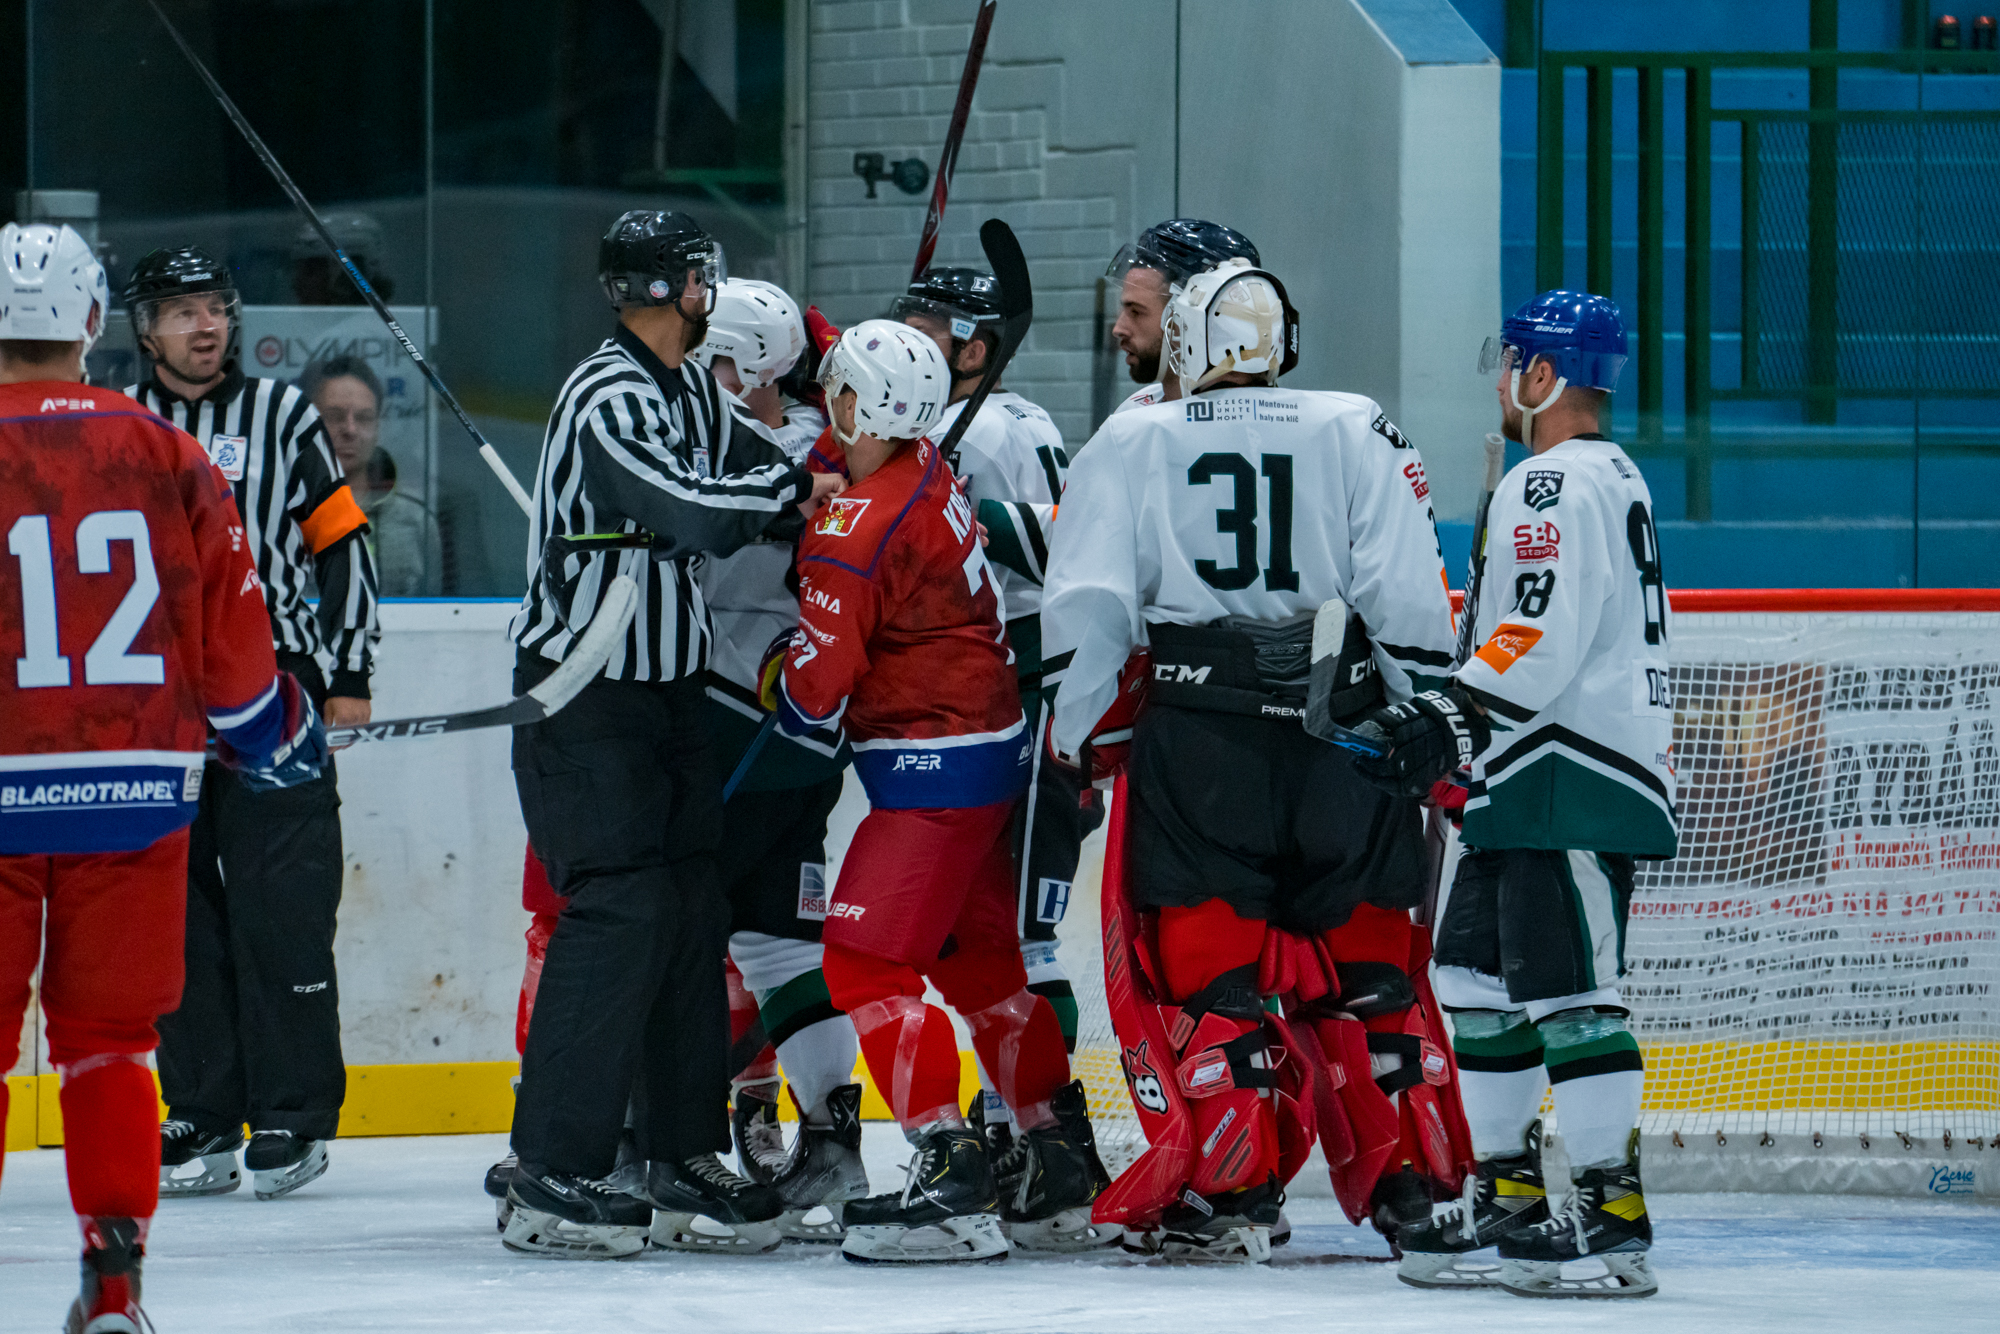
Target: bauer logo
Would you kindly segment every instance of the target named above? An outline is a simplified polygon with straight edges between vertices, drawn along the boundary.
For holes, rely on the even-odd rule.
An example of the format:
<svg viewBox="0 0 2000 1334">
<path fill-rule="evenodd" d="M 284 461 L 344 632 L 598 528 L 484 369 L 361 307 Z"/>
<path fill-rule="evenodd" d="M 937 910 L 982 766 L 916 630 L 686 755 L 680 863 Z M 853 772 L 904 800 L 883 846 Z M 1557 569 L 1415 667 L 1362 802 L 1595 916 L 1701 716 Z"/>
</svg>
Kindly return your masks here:
<svg viewBox="0 0 2000 1334">
<path fill-rule="evenodd" d="M 1941 1165 L 1932 1170 L 1929 1186 L 1930 1193 L 1937 1195 L 1959 1195 L 1970 1196 L 1976 1194 L 1976 1169 L 1972 1167 L 1959 1168 Z"/>
<path fill-rule="evenodd" d="M 829 913 L 825 887 L 825 867 L 820 863 L 800 863 L 798 900 L 796 916 L 801 920 L 814 921 L 824 921 Z"/>
<path fill-rule="evenodd" d="M 1548 510 L 1558 503 L 1564 479 L 1564 473 L 1556 470 L 1539 470 L 1526 473 L 1524 493 L 1524 503 L 1538 511 Z"/>
</svg>

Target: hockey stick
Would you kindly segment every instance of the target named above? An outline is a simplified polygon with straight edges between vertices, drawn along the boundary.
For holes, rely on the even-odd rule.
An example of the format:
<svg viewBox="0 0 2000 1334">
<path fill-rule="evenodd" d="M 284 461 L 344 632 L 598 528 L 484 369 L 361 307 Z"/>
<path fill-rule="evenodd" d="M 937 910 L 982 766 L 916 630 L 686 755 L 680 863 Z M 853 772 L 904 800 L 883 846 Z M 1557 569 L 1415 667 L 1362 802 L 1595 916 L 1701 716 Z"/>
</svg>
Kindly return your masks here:
<svg viewBox="0 0 2000 1334">
<path fill-rule="evenodd" d="M 433 368 L 391 314 L 383 300 L 335 240 L 323 220 L 163 10 L 157 0 L 147 2 L 226 115 L 244 137 L 253 152 L 295 206 L 300 211 L 411 360 L 475 442 L 481 456 L 524 513 L 532 515 L 532 500 Z"/>
<path fill-rule="evenodd" d="M 971 420 L 997 384 L 1002 372 L 1023 341 L 1032 321 L 1032 290 L 1028 269 L 1017 239 L 1007 224 L 998 219 L 990 219 L 980 226 L 980 239 L 998 286 L 1002 320 L 998 345 L 985 367 L 980 381 L 938 448 L 950 462 Z"/>
<path fill-rule="evenodd" d="M 1461 666 L 1470 658 L 1475 630 L 1475 616 L 1484 570 L 1490 506 L 1504 472 L 1505 439 L 1497 433 L 1487 433 L 1484 440 L 1485 466 L 1483 493 L 1476 512 L 1474 531 L 1468 563 L 1468 572 L 1460 614 L 1457 641 L 1453 659 L 1454 667 Z"/>
<path fill-rule="evenodd" d="M 328 730 L 328 743 L 333 750 L 355 743 L 444 734 L 481 728 L 530 725 L 550 717 L 570 702 L 602 670 L 635 615 L 638 599 L 637 585 L 627 576 L 614 576 L 595 615 L 562 663 L 543 681 L 504 705 L 460 713 L 396 720 Z"/>
<path fill-rule="evenodd" d="M 912 273 L 912 282 L 921 279 L 934 254 L 948 196 L 998 0 L 981 0 L 946 139 L 934 178 L 933 192 L 921 234 Z"/>
<path fill-rule="evenodd" d="M 1323 603 L 1316 614 L 1311 641 L 1307 697 L 1302 712 L 1302 725 L 1309 734 L 1342 749 L 1373 758 L 1385 756 L 1389 749 L 1376 740 L 1333 722 L 1330 711 L 1330 700 L 1340 684 L 1335 677 L 1347 631 L 1348 610 L 1343 600 L 1335 597 Z"/>
<path fill-rule="evenodd" d="M 774 712 L 765 717 L 757 732 L 745 750 L 722 789 L 722 802 L 726 804 L 749 773 L 762 749 L 776 730 L 778 715 Z"/>
</svg>

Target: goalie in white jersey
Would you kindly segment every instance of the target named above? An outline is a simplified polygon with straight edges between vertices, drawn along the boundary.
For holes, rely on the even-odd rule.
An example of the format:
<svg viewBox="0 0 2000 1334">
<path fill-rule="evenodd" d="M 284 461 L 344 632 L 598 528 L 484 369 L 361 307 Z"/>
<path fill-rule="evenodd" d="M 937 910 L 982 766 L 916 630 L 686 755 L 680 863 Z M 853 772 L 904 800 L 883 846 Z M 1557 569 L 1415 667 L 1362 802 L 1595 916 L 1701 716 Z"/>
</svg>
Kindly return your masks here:
<svg viewBox="0 0 2000 1334">
<path fill-rule="evenodd" d="M 1420 1287 L 1461 1287 L 1495 1283 L 1528 1296 L 1641 1297 L 1658 1290 L 1645 1256 L 1651 1241 L 1636 1152 L 1644 1068 L 1618 988 L 1635 858 L 1671 858 L 1677 845 L 1667 607 L 1649 491 L 1634 462 L 1597 427 L 1626 356 L 1627 338 L 1617 308 L 1602 297 L 1553 290 L 1522 306 L 1490 346 L 1506 433 L 1532 450 L 1494 492 L 1468 645 L 1484 643 L 1454 670 L 1450 687 L 1374 713 L 1360 730 L 1384 734 L 1392 753 L 1357 766 L 1393 791 L 1424 791 L 1449 768 L 1471 761 L 1460 848 L 1436 922 L 1437 994 L 1454 1013 L 1454 1042 L 1478 1165 L 1465 1201 L 1401 1235 L 1404 1280 Z M 1541 1097 L 1551 1084 L 1575 1188 L 1553 1217 L 1545 1202 L 1537 1134 Z M 1562 1274 L 1564 1262 L 1586 1259 L 1602 1272 Z M 1499 1265 L 1471 1255 L 1498 1243 Z"/>
<path fill-rule="evenodd" d="M 1338 597 L 1357 612 L 1334 715 L 1347 717 L 1440 683 L 1450 664 L 1451 615 L 1421 458 L 1368 397 L 1274 388 L 1296 361 L 1296 318 L 1276 277 L 1238 257 L 1188 281 L 1166 313 L 1168 357 L 1184 398 L 1114 413 L 1079 453 L 1054 528 L 1043 608 L 1057 752 L 1083 767 L 1100 719 L 1142 680 L 1148 699 L 1135 724 L 1105 875 L 1107 957 L 1130 956 L 1151 984 L 1142 1004 L 1110 997 L 1135 1103 L 1153 1149 L 1099 1201 L 1098 1220 L 1126 1225 L 1129 1245 L 1174 1254 L 1265 1260 L 1284 1190 L 1315 1134 L 1337 1121 L 1361 1146 L 1335 1169 L 1335 1189 L 1355 1222 L 1366 1216 L 1389 1233 L 1456 1187 L 1464 1139 L 1422 974 L 1421 943 L 1407 912 L 1423 898 L 1428 861 L 1418 801 L 1381 795 L 1356 775 L 1348 757 L 1301 728 L 1312 623 L 1321 604 Z M 1323 1105 L 1289 1084 L 1303 1064 L 1270 1051 L 1301 1041 L 1266 1024 L 1264 997 L 1295 990 L 1274 980 L 1269 961 L 1303 954 L 1336 965 L 1339 979 L 1296 1013 L 1320 1044 L 1304 1058 L 1327 1067 Z M 1135 649 L 1150 652 L 1150 671 L 1127 670 Z"/>
</svg>

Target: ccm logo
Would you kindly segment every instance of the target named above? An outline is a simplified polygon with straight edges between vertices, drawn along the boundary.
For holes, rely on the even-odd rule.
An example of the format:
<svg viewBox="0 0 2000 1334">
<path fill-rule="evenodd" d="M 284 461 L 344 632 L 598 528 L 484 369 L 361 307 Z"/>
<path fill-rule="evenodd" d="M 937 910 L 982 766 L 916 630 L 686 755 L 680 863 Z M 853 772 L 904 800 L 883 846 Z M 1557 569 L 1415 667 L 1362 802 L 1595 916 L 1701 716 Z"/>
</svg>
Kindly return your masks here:
<svg viewBox="0 0 2000 1334">
<path fill-rule="evenodd" d="M 847 903 L 834 903 L 828 906 L 826 915 L 829 920 L 845 918 L 859 921 L 863 917 L 865 910 L 864 906 Z"/>
<path fill-rule="evenodd" d="M 1154 665 L 1154 678 L 1159 681 L 1192 683 L 1199 684 L 1205 683 L 1212 668 L 1208 665 L 1197 668 L 1186 665 L 1159 663 Z"/>
</svg>

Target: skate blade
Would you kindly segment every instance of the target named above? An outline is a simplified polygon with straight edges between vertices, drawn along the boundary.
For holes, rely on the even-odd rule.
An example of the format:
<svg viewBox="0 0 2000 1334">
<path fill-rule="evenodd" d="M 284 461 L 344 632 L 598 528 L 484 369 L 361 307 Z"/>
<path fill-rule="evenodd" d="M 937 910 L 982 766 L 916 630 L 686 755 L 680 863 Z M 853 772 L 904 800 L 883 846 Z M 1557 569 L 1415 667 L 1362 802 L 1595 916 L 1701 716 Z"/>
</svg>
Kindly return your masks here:
<svg viewBox="0 0 2000 1334">
<path fill-rule="evenodd" d="M 1140 1232 L 1126 1230 L 1121 1245 L 1129 1252 L 1167 1260 L 1246 1264 L 1267 1264 L 1271 1257 L 1270 1228 L 1262 1225 L 1240 1225 L 1215 1236 L 1159 1230 Z"/>
<path fill-rule="evenodd" d="M 307 1156 L 299 1162 L 283 1169 L 252 1172 L 255 1197 L 261 1201 L 270 1201 L 287 1195 L 325 1174 L 329 1161 L 325 1141 L 315 1141 Z"/>
<path fill-rule="evenodd" d="M 841 1251 L 845 1259 L 856 1264 L 907 1264 L 992 1263 L 1006 1260 L 1010 1248 L 995 1213 L 952 1217 L 922 1228 L 849 1225 Z"/>
<path fill-rule="evenodd" d="M 1592 1259 L 1603 1263 L 1605 1273 L 1595 1275 L 1565 1276 L 1559 1263 L 1502 1259 L 1497 1283 L 1509 1292 L 1524 1297 L 1559 1299 L 1633 1299 L 1655 1296 L 1659 1286 L 1644 1252 L 1607 1252 L 1574 1262 L 1582 1265 Z"/>
<path fill-rule="evenodd" d="M 234 1192 L 241 1186 L 241 1171 L 236 1154 L 232 1153 L 204 1155 L 176 1168 L 161 1167 L 159 1193 L 164 1197 L 206 1197 Z"/>
<path fill-rule="evenodd" d="M 546 1258 L 568 1260 L 621 1260 L 640 1255 L 646 1248 L 647 1229 L 636 1226 L 578 1225 L 543 1212 L 515 1205 L 502 1231 L 502 1244 L 510 1251 Z"/>
<path fill-rule="evenodd" d="M 1468 1253 L 1430 1253 L 1405 1251 L 1399 1259 L 1397 1276 L 1401 1282 L 1414 1287 L 1436 1290 L 1494 1288 L 1499 1286 L 1499 1263 L 1490 1257 L 1475 1259 Z"/>
<path fill-rule="evenodd" d="M 727 1224 L 704 1215 L 656 1210 L 650 1232 L 651 1245 L 662 1249 L 719 1254 L 760 1254 L 776 1248 L 782 1239 L 777 1221 Z"/>
<path fill-rule="evenodd" d="M 844 1240 L 846 1230 L 842 1220 L 842 1203 L 837 1202 L 804 1209 L 789 1210 L 778 1219 L 779 1234 L 786 1240 L 801 1242 L 828 1242 L 837 1243 Z"/>
<path fill-rule="evenodd" d="M 136 1316 L 115 1312 L 105 1312 L 88 1321 L 80 1299 L 72 1303 L 64 1328 L 65 1334 L 152 1334 L 153 1328 L 149 1319 L 135 1306 Z"/>
<path fill-rule="evenodd" d="M 1124 1230 L 1116 1225 L 1092 1224 L 1090 1206 L 1079 1206 L 1059 1213 L 1047 1219 L 1031 1221 L 1004 1221 L 1001 1229 L 1017 1250 L 1034 1253 L 1080 1253 L 1098 1250 L 1120 1244 Z"/>
</svg>

